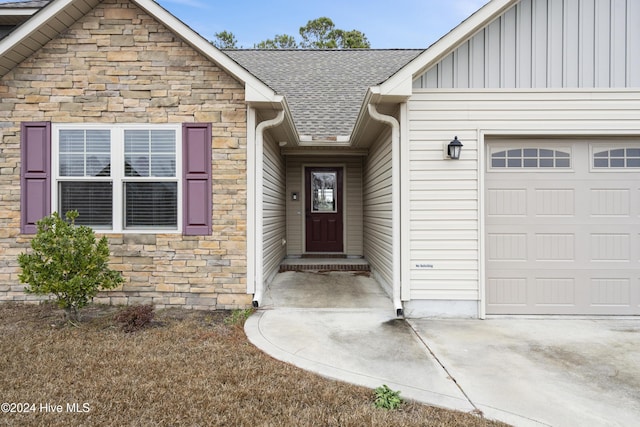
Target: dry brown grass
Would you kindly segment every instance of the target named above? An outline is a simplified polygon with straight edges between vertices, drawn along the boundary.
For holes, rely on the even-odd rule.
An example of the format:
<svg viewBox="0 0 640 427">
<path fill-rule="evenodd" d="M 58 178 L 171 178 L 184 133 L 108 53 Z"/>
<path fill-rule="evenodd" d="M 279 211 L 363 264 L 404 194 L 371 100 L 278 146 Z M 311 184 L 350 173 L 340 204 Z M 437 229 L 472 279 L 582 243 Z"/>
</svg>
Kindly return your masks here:
<svg viewBox="0 0 640 427">
<path fill-rule="evenodd" d="M 92 426 L 163 425 L 330 426 L 482 426 L 499 425 L 471 415 L 412 403 L 405 403 L 401 410 L 389 411 L 373 408 L 373 390 L 326 379 L 270 358 L 250 344 L 239 326 L 225 324 L 224 319 L 230 313 L 177 310 L 159 311 L 151 327 L 134 333 L 124 333 L 113 320 L 116 308 L 93 306 L 84 311 L 84 321 L 77 327 L 61 324 L 61 311 L 49 305 L 0 304 L 0 402 L 26 402 L 35 405 L 35 414 L 0 413 L 0 425 Z M 67 403 L 88 404 L 88 413 L 67 413 Z M 63 406 L 63 413 L 48 413 L 39 406 L 47 403 Z"/>
</svg>

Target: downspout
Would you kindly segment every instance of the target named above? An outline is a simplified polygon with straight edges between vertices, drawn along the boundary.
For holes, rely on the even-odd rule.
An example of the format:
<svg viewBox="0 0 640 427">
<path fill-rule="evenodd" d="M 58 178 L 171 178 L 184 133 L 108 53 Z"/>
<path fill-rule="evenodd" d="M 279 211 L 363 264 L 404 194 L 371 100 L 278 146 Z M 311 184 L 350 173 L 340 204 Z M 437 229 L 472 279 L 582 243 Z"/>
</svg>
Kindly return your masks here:
<svg viewBox="0 0 640 427">
<path fill-rule="evenodd" d="M 284 120 L 285 114 L 285 110 L 280 110 L 275 118 L 261 122 L 256 128 L 255 157 L 255 215 L 254 219 L 255 223 L 255 233 L 254 237 L 255 247 L 255 258 L 254 262 L 255 270 L 255 291 L 253 301 L 253 307 L 257 308 L 261 306 L 264 292 L 263 271 L 263 254 L 264 250 L 263 243 L 263 201 L 264 171 L 263 167 L 264 159 L 264 132 L 268 129 L 280 125 Z"/>
<path fill-rule="evenodd" d="M 398 317 L 403 316 L 403 308 L 401 300 L 401 274 L 400 229 L 401 225 L 400 216 L 400 205 L 401 201 L 400 196 L 400 127 L 397 119 L 389 115 L 384 115 L 378 112 L 373 104 L 368 104 L 368 111 L 371 117 L 375 120 L 390 125 L 392 130 L 392 235 L 392 258 L 393 272 L 392 297 L 394 308 Z"/>
</svg>

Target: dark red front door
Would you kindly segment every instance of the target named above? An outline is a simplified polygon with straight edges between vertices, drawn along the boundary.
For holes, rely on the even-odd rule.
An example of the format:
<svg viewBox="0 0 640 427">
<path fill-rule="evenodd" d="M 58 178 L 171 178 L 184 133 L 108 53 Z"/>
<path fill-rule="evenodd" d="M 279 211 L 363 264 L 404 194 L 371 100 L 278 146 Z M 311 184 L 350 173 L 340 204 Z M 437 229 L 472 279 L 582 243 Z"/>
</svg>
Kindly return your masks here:
<svg viewBox="0 0 640 427">
<path fill-rule="evenodd" d="M 343 169 L 326 167 L 309 167 L 305 168 L 306 184 L 305 210 L 306 218 L 306 252 L 343 252 L 343 176 Z"/>
</svg>

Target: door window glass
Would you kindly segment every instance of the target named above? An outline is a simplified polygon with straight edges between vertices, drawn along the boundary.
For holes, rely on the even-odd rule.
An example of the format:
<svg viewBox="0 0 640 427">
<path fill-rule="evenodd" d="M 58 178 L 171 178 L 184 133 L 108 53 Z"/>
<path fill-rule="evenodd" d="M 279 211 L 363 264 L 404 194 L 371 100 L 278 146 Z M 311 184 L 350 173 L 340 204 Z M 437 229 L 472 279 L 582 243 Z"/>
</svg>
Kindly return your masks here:
<svg viewBox="0 0 640 427">
<path fill-rule="evenodd" d="M 312 189 L 311 208 L 312 212 L 317 213 L 333 213 L 337 212 L 337 202 L 336 193 L 337 173 L 335 172 L 311 172 L 311 185 Z"/>
</svg>

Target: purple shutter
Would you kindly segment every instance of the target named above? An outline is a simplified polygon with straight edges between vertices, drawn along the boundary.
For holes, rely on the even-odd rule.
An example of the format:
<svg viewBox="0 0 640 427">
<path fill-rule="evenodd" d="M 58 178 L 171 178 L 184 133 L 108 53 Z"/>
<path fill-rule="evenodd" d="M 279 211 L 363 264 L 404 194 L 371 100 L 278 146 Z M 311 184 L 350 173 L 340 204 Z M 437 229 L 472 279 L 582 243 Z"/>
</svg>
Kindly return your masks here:
<svg viewBox="0 0 640 427">
<path fill-rule="evenodd" d="M 211 235 L 212 223 L 212 180 L 211 176 L 212 166 L 212 127 L 210 123 L 184 123 L 183 128 L 183 234 L 188 235 Z"/>
<path fill-rule="evenodd" d="M 47 122 L 26 122 L 21 124 L 21 233 L 28 234 L 35 234 L 37 230 L 36 222 L 51 213 L 51 124 Z"/>
</svg>

